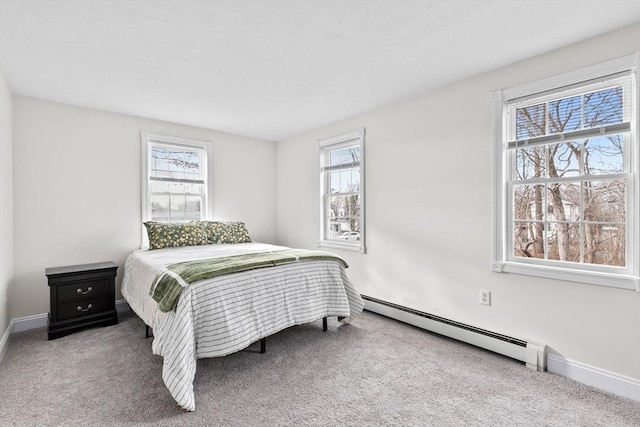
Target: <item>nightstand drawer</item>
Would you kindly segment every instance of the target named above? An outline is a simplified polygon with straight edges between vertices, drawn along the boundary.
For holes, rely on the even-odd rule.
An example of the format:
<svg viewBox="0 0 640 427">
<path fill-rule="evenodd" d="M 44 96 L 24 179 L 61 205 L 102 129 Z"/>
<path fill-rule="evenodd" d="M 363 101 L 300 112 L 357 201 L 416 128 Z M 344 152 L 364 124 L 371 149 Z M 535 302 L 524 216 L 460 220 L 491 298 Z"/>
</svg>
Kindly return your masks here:
<svg viewBox="0 0 640 427">
<path fill-rule="evenodd" d="M 109 299 L 104 297 L 102 298 L 92 298 L 59 304 L 58 307 L 58 320 L 63 320 L 78 317 L 99 313 L 109 309 Z"/>
<path fill-rule="evenodd" d="M 106 295 L 109 293 L 110 285 L 109 279 L 98 279 L 100 280 L 84 281 L 68 285 L 58 286 L 57 291 L 57 298 L 58 302 L 65 302 L 71 300 L 86 298 L 93 298 L 99 296 Z"/>
</svg>

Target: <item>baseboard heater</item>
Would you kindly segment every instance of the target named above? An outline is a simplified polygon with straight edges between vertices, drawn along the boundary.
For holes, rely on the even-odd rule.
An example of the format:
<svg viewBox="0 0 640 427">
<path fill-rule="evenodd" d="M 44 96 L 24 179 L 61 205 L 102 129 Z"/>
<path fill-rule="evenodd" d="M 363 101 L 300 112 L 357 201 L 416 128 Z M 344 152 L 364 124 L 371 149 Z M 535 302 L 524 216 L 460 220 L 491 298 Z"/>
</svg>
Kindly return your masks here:
<svg viewBox="0 0 640 427">
<path fill-rule="evenodd" d="M 365 302 L 365 309 L 372 312 L 445 336 L 483 348 L 523 362 L 530 368 L 542 371 L 546 370 L 546 362 L 545 345 L 527 340 L 511 337 L 420 311 L 374 298 L 362 295 Z"/>
</svg>

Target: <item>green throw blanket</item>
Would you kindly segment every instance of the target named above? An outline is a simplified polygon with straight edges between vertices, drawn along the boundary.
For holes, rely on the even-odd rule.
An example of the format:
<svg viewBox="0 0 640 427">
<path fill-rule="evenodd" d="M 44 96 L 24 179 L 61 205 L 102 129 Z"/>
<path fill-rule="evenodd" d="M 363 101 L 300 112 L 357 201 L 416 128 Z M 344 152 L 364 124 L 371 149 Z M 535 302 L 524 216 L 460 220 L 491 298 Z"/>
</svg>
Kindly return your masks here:
<svg viewBox="0 0 640 427">
<path fill-rule="evenodd" d="M 172 264 L 161 270 L 156 276 L 151 287 L 150 295 L 159 305 L 160 311 L 167 312 L 173 310 L 180 295 L 186 286 L 201 280 L 223 275 L 301 261 L 314 260 L 334 260 L 342 263 L 346 269 L 349 265 L 340 257 L 327 252 L 298 249 L 289 249 L 280 251 L 247 254 L 218 258 L 212 258 L 192 261 L 188 261 Z"/>
</svg>

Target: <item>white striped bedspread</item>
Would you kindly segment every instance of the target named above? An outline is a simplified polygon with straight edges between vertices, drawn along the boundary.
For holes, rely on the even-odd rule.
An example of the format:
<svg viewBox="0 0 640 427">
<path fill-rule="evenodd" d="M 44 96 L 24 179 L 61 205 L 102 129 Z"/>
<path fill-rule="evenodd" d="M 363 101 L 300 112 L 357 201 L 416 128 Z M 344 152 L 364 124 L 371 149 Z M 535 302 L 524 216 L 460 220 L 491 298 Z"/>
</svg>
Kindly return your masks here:
<svg viewBox="0 0 640 427">
<path fill-rule="evenodd" d="M 157 272 L 167 265 L 183 261 L 245 254 L 250 253 L 289 249 L 285 247 L 258 243 L 228 245 L 224 244 L 135 251 L 127 258 L 122 286 L 122 294 L 132 309 L 154 332 L 152 352 L 163 357 L 163 381 L 173 397 L 182 408 L 191 411 L 195 410 L 195 399 L 193 389 L 197 359 L 227 355 L 245 348 L 254 342 L 291 326 L 307 323 L 329 316 L 353 317 L 362 311 L 364 304 L 341 263 L 333 260 L 303 261 L 226 275 L 193 283 L 181 293 L 175 311 L 164 313 L 159 310 L 157 304 L 149 295 L 150 287 Z"/>
</svg>

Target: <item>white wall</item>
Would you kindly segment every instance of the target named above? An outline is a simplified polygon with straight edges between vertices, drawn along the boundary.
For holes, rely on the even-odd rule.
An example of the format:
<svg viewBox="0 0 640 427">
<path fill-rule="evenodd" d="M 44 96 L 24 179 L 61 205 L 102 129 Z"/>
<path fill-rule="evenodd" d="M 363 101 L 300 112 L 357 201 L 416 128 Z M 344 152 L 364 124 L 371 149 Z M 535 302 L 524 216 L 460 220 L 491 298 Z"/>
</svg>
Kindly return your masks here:
<svg viewBox="0 0 640 427">
<path fill-rule="evenodd" d="M 126 255 L 140 246 L 141 234 L 140 131 L 197 139 L 212 140 L 214 144 L 213 201 L 215 219 L 245 221 L 254 240 L 272 242 L 276 239 L 276 143 L 235 136 L 214 131 L 16 96 L 13 101 L 14 179 L 14 277 L 10 292 L 10 317 L 15 318 L 49 312 L 49 291 L 44 271 L 46 267 L 78 264 L 111 260 L 119 265 L 117 281 L 117 299 Z"/>
<path fill-rule="evenodd" d="M 8 295 L 8 291 L 13 275 L 13 180 L 12 153 L 12 96 L 1 70 L 0 71 L 0 342 L 10 324 Z"/>
<path fill-rule="evenodd" d="M 492 143 L 489 93 L 493 90 L 515 86 L 633 53 L 640 49 L 640 26 L 634 26 L 482 75 L 283 141 L 278 144 L 278 240 L 280 244 L 313 248 L 317 239 L 318 191 L 316 141 L 362 127 L 366 127 L 366 254 L 338 251 L 351 265 L 349 271 L 359 291 L 363 294 L 497 332 L 545 343 L 564 358 L 640 380 L 640 293 L 591 285 L 489 272 L 492 249 Z M 479 289 L 492 290 L 492 306 L 479 305 Z"/>
</svg>

